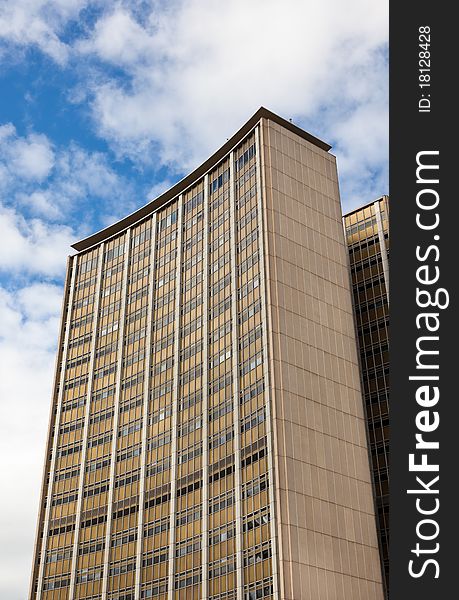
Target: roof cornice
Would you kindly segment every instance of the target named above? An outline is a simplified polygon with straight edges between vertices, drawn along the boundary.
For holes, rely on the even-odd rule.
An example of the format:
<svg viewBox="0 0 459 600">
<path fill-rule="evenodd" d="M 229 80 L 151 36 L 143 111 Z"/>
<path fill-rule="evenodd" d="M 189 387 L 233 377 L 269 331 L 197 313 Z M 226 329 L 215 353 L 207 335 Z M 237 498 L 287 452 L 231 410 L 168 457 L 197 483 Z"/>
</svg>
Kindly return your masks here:
<svg viewBox="0 0 459 600">
<path fill-rule="evenodd" d="M 286 120 L 265 108 L 261 106 L 252 117 L 222 146 L 203 163 L 193 171 L 155 199 L 113 224 L 73 244 L 72 247 L 79 252 L 86 250 L 114 236 L 147 217 L 185 191 L 205 174 L 220 162 L 234 147 L 238 145 L 263 118 L 274 122 L 304 139 L 326 152 L 332 149 L 330 145 L 305 131 L 291 122 Z"/>
</svg>

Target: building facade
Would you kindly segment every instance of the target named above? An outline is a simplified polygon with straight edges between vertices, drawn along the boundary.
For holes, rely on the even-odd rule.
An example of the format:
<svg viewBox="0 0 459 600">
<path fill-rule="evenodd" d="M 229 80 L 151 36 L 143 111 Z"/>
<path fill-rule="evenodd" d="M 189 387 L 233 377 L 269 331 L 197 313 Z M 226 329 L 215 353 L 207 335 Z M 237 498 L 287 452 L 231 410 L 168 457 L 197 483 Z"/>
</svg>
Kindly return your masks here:
<svg viewBox="0 0 459 600">
<path fill-rule="evenodd" d="M 389 200 L 386 195 L 342 217 L 348 246 L 360 359 L 363 391 L 367 418 L 369 439 L 380 543 L 381 557 L 387 587 L 389 579 L 389 555 L 388 550 L 389 532 L 389 333 Z"/>
<path fill-rule="evenodd" d="M 203 165 L 154 201 L 114 225 L 74 245 L 77 254 L 69 258 L 48 443 L 31 584 L 30 600 L 113 600 L 168 599 L 237 600 L 274 599 L 379 600 L 383 593 L 346 248 L 342 227 L 336 165 L 327 144 L 262 108 Z"/>
</svg>

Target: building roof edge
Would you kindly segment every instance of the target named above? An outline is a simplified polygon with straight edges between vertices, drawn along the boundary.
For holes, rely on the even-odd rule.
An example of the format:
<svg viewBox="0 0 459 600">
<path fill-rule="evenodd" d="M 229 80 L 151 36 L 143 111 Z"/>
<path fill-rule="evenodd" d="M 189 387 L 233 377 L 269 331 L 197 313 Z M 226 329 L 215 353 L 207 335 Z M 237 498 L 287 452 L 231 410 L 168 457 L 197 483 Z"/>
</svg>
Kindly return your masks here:
<svg viewBox="0 0 459 600">
<path fill-rule="evenodd" d="M 184 191 L 213 167 L 235 146 L 246 137 L 262 118 L 272 121 L 306 140 L 326 152 L 332 149 L 330 145 L 267 109 L 261 106 L 248 121 L 212 155 L 198 167 L 155 199 L 113 224 L 73 244 L 72 247 L 79 252 L 86 250 L 110 238 L 150 215 Z"/>
<path fill-rule="evenodd" d="M 382 195 L 373 200 L 355 208 L 347 212 L 342 214 L 342 217 L 345 218 L 351 215 L 356 212 L 363 210 L 363 209 L 375 204 L 376 203 L 389 198 L 388 194 L 382 194 Z"/>
</svg>

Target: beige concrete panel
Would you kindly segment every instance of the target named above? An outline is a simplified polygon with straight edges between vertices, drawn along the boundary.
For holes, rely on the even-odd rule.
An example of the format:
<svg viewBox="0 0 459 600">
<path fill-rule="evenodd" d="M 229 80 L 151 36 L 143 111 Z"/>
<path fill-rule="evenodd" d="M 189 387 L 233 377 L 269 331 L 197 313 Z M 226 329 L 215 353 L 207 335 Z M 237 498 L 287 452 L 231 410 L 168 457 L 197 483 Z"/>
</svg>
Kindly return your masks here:
<svg viewBox="0 0 459 600">
<path fill-rule="evenodd" d="M 290 569 L 283 569 L 282 598 L 301 598 L 307 588 L 310 598 L 345 599 L 370 598 L 367 591 L 372 589 L 373 598 L 382 598 L 375 524 L 358 364 L 347 264 L 347 253 L 342 228 L 335 158 L 274 123 L 266 122 L 264 128 L 265 199 L 266 203 L 268 282 L 272 328 L 274 423 L 275 446 L 277 451 L 278 481 L 281 492 L 279 507 L 282 559 L 289 562 Z"/>
</svg>

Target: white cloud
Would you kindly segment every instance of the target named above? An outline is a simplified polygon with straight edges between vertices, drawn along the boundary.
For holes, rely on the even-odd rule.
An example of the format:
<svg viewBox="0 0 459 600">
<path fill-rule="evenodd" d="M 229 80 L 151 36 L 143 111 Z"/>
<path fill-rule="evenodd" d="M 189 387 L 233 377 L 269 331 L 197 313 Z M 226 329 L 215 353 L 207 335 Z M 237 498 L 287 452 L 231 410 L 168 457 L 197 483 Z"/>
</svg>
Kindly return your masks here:
<svg viewBox="0 0 459 600">
<path fill-rule="evenodd" d="M 14 125 L 10 123 L 0 126 L 0 142 L 4 143 L 4 140 L 7 140 L 10 136 L 14 136 L 16 132 Z"/>
<path fill-rule="evenodd" d="M 9 123 L 0 127 L 0 204 L 24 211 L 34 217 L 54 222 L 65 222 L 71 216 L 86 214 L 88 222 L 92 218 L 96 207 L 101 222 L 106 223 L 109 215 L 116 219 L 121 217 L 123 213 L 133 210 L 135 201 L 134 186 L 116 172 L 110 164 L 107 155 L 101 152 L 89 152 L 72 142 L 63 148 L 55 147 L 45 135 L 33 133 L 23 136 L 18 135 L 13 125 Z"/>
<path fill-rule="evenodd" d="M 174 185 L 175 182 L 168 178 L 160 181 L 154 184 L 149 190 L 146 195 L 147 203 L 153 200 L 163 193 L 167 190 Z"/>
<path fill-rule="evenodd" d="M 80 41 L 77 45 L 78 50 L 83 53 L 94 52 L 104 60 L 111 62 L 117 65 L 131 65 L 143 60 L 149 61 L 148 56 L 155 49 L 153 40 L 144 28 L 137 23 L 127 10 L 120 7 L 107 15 L 96 23 L 93 37 L 89 40 Z"/>
<path fill-rule="evenodd" d="M 30 45 L 36 46 L 59 64 L 63 64 L 67 61 L 69 54 L 69 46 L 59 37 L 68 21 L 77 18 L 80 11 L 88 4 L 87 0 L 5 0 L 0 6 L 0 39 L 14 48 L 26 48 Z"/>
<path fill-rule="evenodd" d="M 18 174 L 26 178 L 36 179 L 40 180 L 47 176 L 53 166 L 54 160 L 54 155 L 45 136 L 39 136 L 33 135 L 25 142 L 18 142 L 15 148 L 17 155 L 12 163 L 13 167 Z"/>
<path fill-rule="evenodd" d="M 86 196 L 96 196 L 100 198 L 112 198 L 116 196 L 121 197 L 124 185 L 121 179 L 109 165 L 105 155 L 99 152 L 88 152 L 74 144 L 70 144 L 69 148 L 60 154 L 57 163 L 62 190 L 68 197 L 80 198 Z"/>
<path fill-rule="evenodd" d="M 94 0 L 8 0 L 0 11 L 0 36 L 19 47 L 34 44 L 62 64 L 71 56 L 83 77 L 75 88 L 74 102 L 91 100 L 95 128 L 118 154 L 155 168 L 165 165 L 176 173 L 186 172 L 203 160 L 240 126 L 260 105 L 266 106 L 331 142 L 339 160 L 345 204 L 368 200 L 355 195 L 365 192 L 365 178 L 387 187 L 387 55 L 380 50 L 386 48 L 388 35 L 388 2 L 369 3 L 365 0 L 324 2 L 320 0 L 230 0 L 223 2 L 208 0 L 175 0 L 170 2 L 123 0 L 113 3 Z M 71 42 L 64 37 L 65 26 L 88 6 L 97 11 L 94 25 L 82 21 L 81 35 Z M 47 209 L 42 197 L 37 197 L 34 207 Z M 378 116 L 376 124 L 368 120 L 369 109 Z"/>
<path fill-rule="evenodd" d="M 387 186 L 387 173 L 385 168 L 375 169 L 379 165 L 386 165 L 388 158 L 388 107 L 382 102 L 370 102 L 356 113 L 352 114 L 346 121 L 336 123 L 335 134 L 338 144 L 335 150 L 339 159 L 338 164 L 341 186 L 345 185 L 346 196 L 342 198 L 344 211 L 349 210 L 357 206 L 375 199 L 388 191 Z"/>
<path fill-rule="evenodd" d="M 2 509 L 0 513 L 0 529 L 2 533 L 0 589 L 4 598 L 10 600 L 22 600 L 26 597 L 30 572 L 43 463 L 47 428 L 62 291 L 58 286 L 37 283 L 15 291 L 8 291 L 0 287 L 0 389 L 0 454 L 8 459 L 2 462 Z"/>
<path fill-rule="evenodd" d="M 61 218 L 63 216 L 59 204 L 60 198 L 57 199 L 53 198 L 53 194 L 48 190 L 37 190 L 28 194 L 22 193 L 18 193 L 17 196 L 18 200 L 24 205 L 28 205 L 33 213 L 37 215 L 44 215 L 53 220 Z"/>
<path fill-rule="evenodd" d="M 39 274 L 53 277 L 62 276 L 66 266 L 65 258 L 69 253 L 70 245 L 75 239 L 75 234 L 69 226 L 49 224 L 39 219 L 26 219 L 14 209 L 0 205 L 0 271 L 9 271 Z"/>
<path fill-rule="evenodd" d="M 11 178 L 21 178 L 27 180 L 33 180 L 40 181 L 48 176 L 54 164 L 54 154 L 51 143 L 46 136 L 33 133 L 23 137 L 18 136 L 14 127 L 11 123 L 0 126 L 0 160 L 7 164 L 9 174 Z"/>
<path fill-rule="evenodd" d="M 100 17 L 87 39 L 76 44 L 77 51 L 122 68 L 126 76 L 99 77 L 87 80 L 92 89 L 93 118 L 99 132 L 119 153 L 150 164 L 160 163 L 181 172 L 189 170 L 205 158 L 228 137 L 262 104 L 330 141 L 343 161 L 341 169 L 345 190 L 359 189 L 359 173 L 375 175 L 387 165 L 387 58 L 384 52 L 388 33 L 388 2 L 369 3 L 364 0 L 342 2 L 255 0 L 249 3 L 243 0 L 216 3 L 211 0 L 177 2 L 168 10 L 153 3 L 141 19 L 123 3 Z M 376 124 L 368 118 L 376 115 Z"/>
<path fill-rule="evenodd" d="M 27 315 L 32 319 L 38 319 L 42 320 L 58 316 L 62 302 L 62 288 L 53 284 L 41 283 L 36 282 L 24 288 L 20 289 L 17 295 L 19 304 Z"/>
</svg>

